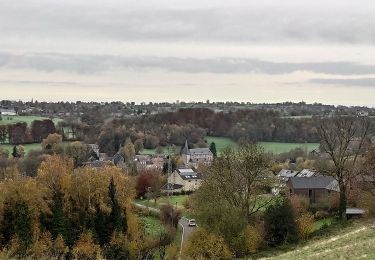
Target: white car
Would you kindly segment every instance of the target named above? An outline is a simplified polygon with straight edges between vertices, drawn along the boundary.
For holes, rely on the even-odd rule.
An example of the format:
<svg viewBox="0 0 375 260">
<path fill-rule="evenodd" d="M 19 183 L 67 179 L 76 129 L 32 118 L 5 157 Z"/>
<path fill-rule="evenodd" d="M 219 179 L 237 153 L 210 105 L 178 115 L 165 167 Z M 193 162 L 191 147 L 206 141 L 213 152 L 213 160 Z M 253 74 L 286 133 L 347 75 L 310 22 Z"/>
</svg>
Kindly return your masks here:
<svg viewBox="0 0 375 260">
<path fill-rule="evenodd" d="M 190 219 L 188 222 L 188 226 L 191 227 L 192 227 L 195 226 L 193 227 L 197 226 L 195 219 Z"/>
</svg>

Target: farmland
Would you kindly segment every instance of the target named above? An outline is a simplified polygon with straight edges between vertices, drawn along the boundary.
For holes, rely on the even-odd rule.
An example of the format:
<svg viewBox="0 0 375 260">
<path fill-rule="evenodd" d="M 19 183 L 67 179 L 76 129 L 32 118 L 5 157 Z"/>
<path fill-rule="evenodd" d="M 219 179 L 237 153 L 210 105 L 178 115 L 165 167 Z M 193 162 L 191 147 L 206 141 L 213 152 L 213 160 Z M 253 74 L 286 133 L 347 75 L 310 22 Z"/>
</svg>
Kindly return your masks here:
<svg viewBox="0 0 375 260">
<path fill-rule="evenodd" d="M 307 151 L 311 151 L 319 147 L 319 143 L 295 143 L 273 142 L 259 142 L 259 144 L 263 146 L 265 151 L 266 152 L 270 152 L 276 154 L 287 152 L 291 150 L 299 147 L 303 149 L 307 148 Z M 237 143 L 235 143 L 232 139 L 224 137 L 207 137 L 207 143 L 215 142 L 217 150 L 219 153 L 229 146 L 230 147 L 234 147 L 234 148 L 238 147 Z"/>
<path fill-rule="evenodd" d="M 30 144 L 23 144 L 22 146 L 24 147 L 26 155 L 30 150 L 41 150 L 42 148 L 40 143 L 34 143 Z M 4 148 L 8 150 L 10 154 L 12 153 L 14 145 L 6 144 L 2 144 L 1 143 L 0 148 Z"/>
<path fill-rule="evenodd" d="M 319 143 L 296 143 L 274 142 L 259 142 L 260 146 L 261 144 L 266 152 L 277 154 L 288 152 L 296 148 L 300 148 L 305 149 L 309 152 L 319 147 Z M 220 154 L 225 148 L 230 147 L 236 149 L 239 145 L 230 138 L 224 137 L 217 137 L 207 136 L 205 139 L 208 145 L 213 142 L 215 143 L 217 151 Z M 147 154 L 152 155 L 156 153 L 155 150 L 157 149 L 144 149 L 141 154 Z M 163 148 L 163 153 L 167 153 L 167 148 Z"/>
<path fill-rule="evenodd" d="M 28 126 L 31 126 L 31 123 L 35 120 L 40 120 L 49 119 L 48 117 L 36 116 L 2 116 L 2 120 L 0 120 L 0 125 L 13 124 L 15 123 L 24 122 L 28 124 Z M 63 119 L 58 118 L 54 118 L 53 121 L 56 124 Z"/>
</svg>

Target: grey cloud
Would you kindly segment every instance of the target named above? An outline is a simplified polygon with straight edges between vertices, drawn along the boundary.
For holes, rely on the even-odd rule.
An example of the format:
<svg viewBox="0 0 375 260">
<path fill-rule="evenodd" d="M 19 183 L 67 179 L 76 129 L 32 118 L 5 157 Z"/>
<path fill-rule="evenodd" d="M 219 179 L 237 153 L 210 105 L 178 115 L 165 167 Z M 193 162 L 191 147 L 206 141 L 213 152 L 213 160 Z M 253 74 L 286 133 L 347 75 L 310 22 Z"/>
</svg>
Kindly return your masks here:
<svg viewBox="0 0 375 260">
<path fill-rule="evenodd" d="M 136 56 L 130 57 L 110 55 L 82 55 L 51 53 L 31 53 L 19 55 L 4 52 L 0 52 L 0 68 L 4 68 L 27 69 L 43 71 L 63 71 L 81 74 L 87 74 L 103 72 L 115 69 L 124 69 L 138 71 L 153 70 L 157 69 L 176 72 L 195 73 L 240 74 L 238 73 L 260 73 L 273 75 L 276 74 L 286 74 L 298 71 L 308 71 L 316 73 L 320 73 L 336 75 L 362 75 L 375 74 L 375 65 L 366 65 L 350 62 L 331 62 L 309 63 L 294 63 L 265 61 L 256 59 L 240 58 L 228 58 L 228 57 L 208 59 L 183 58 L 167 57 L 146 57 Z"/>
<path fill-rule="evenodd" d="M 200 6 L 196 0 L 189 8 L 177 8 L 175 4 L 153 5 L 147 8 L 143 5 L 124 1 L 124 5 L 113 1 L 105 4 L 95 5 L 89 2 L 79 1 L 74 5 L 45 1 L 5 1 L 0 9 L 0 32 L 4 38 L 15 35 L 26 37 L 31 34 L 38 37 L 61 38 L 71 41 L 79 39 L 113 39 L 119 41 L 182 41 L 271 42 L 275 43 L 300 41 L 313 42 L 319 41 L 357 43 L 375 43 L 375 36 L 374 3 L 370 1 L 365 1 L 359 6 L 354 0 L 350 1 L 351 5 L 342 4 L 338 1 L 327 7 L 327 1 L 314 5 L 307 2 L 301 5 L 296 1 L 289 1 L 282 4 L 273 1 L 271 5 L 264 5 L 259 1 L 254 4 L 243 3 L 227 7 L 221 4 Z"/>
<path fill-rule="evenodd" d="M 309 82 L 316 84 L 322 84 L 335 85 L 350 86 L 371 87 L 375 87 L 375 78 L 366 78 L 346 79 L 338 79 L 334 78 L 332 79 L 311 79 Z"/>
</svg>

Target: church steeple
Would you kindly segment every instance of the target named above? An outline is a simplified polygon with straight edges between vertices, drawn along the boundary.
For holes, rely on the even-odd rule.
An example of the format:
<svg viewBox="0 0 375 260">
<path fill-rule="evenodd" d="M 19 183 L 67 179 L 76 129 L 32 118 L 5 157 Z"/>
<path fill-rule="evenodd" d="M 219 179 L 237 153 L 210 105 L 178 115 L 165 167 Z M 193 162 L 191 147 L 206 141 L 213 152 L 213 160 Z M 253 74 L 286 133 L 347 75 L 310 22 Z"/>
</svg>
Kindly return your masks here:
<svg viewBox="0 0 375 260">
<path fill-rule="evenodd" d="M 185 144 L 185 145 L 182 151 L 182 154 L 186 155 L 191 154 L 189 152 L 188 143 L 186 139 Z"/>
</svg>

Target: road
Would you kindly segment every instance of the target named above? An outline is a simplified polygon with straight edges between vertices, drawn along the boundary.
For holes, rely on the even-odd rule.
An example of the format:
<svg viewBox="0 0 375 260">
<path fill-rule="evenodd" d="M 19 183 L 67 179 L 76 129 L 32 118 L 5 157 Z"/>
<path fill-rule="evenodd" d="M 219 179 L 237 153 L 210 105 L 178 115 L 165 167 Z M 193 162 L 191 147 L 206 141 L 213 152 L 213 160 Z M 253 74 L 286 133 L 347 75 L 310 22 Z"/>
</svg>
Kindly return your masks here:
<svg viewBox="0 0 375 260">
<path fill-rule="evenodd" d="M 182 226 L 183 230 L 181 242 L 181 249 L 182 249 L 184 245 L 188 240 L 191 235 L 196 228 L 197 227 L 190 227 L 188 224 L 188 219 L 183 217 L 182 217 L 179 222 L 180 226 Z"/>
</svg>

